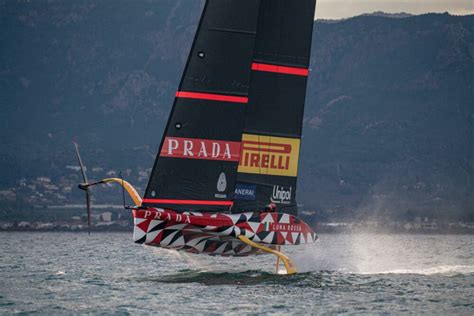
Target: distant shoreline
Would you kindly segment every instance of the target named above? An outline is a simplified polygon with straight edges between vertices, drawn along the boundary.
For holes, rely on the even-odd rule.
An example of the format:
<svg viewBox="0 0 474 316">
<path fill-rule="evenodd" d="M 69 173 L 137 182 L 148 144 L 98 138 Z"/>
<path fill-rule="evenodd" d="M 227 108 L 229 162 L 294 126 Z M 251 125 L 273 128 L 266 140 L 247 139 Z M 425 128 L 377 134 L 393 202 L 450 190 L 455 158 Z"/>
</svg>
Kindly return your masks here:
<svg viewBox="0 0 474 316">
<path fill-rule="evenodd" d="M 439 229 L 425 230 L 421 229 L 417 230 L 398 230 L 382 228 L 375 229 L 373 228 L 363 228 L 359 227 L 355 228 L 344 228 L 338 227 L 338 228 L 323 226 L 315 227 L 315 232 L 318 234 L 376 234 L 403 235 L 401 234 L 410 235 L 474 235 L 474 229 Z M 45 233 L 88 233 L 88 228 L 75 229 L 55 228 L 46 229 L 25 228 L 14 227 L 5 229 L 0 228 L 0 233 L 5 232 Z M 108 227 L 91 227 L 91 233 L 133 233 L 133 227 L 129 226 L 125 227 L 108 226 Z"/>
</svg>

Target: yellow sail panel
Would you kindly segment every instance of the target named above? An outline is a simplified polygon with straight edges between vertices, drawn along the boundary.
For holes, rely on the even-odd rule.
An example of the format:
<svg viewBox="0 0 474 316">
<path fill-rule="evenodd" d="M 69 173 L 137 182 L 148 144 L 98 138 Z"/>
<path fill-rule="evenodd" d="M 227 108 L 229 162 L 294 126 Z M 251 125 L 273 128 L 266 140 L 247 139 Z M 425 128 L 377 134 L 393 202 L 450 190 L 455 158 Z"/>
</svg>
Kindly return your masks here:
<svg viewBox="0 0 474 316">
<path fill-rule="evenodd" d="M 297 177 L 299 151 L 300 143 L 300 139 L 279 137 L 247 134 L 242 134 L 242 144 L 241 155 L 238 170 L 239 173 L 245 173 L 269 175 L 286 176 Z"/>
</svg>

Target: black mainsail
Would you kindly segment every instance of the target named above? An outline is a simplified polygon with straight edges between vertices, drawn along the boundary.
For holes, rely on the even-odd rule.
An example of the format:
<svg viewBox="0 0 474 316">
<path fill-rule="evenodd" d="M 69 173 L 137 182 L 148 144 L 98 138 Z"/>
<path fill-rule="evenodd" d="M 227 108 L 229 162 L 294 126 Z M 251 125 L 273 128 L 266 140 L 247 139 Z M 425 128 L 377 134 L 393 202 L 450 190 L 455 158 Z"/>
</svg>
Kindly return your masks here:
<svg viewBox="0 0 474 316">
<path fill-rule="evenodd" d="M 208 0 L 205 5 L 191 50 L 165 131 L 157 158 L 144 197 L 143 204 L 149 206 L 168 207 L 177 210 L 201 210 L 228 211 L 233 204 L 234 185 L 236 178 L 245 108 L 248 102 L 248 92 L 260 0 Z"/>
<path fill-rule="evenodd" d="M 152 173 L 143 201 L 144 206 L 168 207 L 174 210 L 241 211 L 259 211 L 272 202 L 276 204 L 278 212 L 296 214 L 296 203 L 295 198 L 298 161 L 315 5 L 316 0 L 207 0 L 195 38 Z"/>
</svg>

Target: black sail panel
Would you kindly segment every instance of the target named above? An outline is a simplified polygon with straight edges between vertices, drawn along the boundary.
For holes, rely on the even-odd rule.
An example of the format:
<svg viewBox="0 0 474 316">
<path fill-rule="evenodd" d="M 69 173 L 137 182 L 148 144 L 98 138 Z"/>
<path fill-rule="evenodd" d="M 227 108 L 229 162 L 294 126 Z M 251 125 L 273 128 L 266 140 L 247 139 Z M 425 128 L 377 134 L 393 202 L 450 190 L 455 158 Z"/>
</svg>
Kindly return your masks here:
<svg viewBox="0 0 474 316">
<path fill-rule="evenodd" d="M 176 97 L 160 148 L 144 198 L 144 205 L 167 207 L 177 210 L 203 210 L 228 211 L 232 205 L 234 186 L 236 179 L 245 109 L 248 102 L 248 93 L 260 0 L 208 0 L 205 4 L 199 25 Z"/>
<path fill-rule="evenodd" d="M 233 212 L 239 212 L 249 210 L 263 210 L 269 203 L 274 203 L 278 212 L 297 214 L 296 198 L 296 183 L 298 168 L 298 160 L 307 80 L 314 18 L 315 0 L 261 0 L 249 93 L 249 102 L 246 109 L 238 174 L 234 195 L 235 202 Z"/>
</svg>

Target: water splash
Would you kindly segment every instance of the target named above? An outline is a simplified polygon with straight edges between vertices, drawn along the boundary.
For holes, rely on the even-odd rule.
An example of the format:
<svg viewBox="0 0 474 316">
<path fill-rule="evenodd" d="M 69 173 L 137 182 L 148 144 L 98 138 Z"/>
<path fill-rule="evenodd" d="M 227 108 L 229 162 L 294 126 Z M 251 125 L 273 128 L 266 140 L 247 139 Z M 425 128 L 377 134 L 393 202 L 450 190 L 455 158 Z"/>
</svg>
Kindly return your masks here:
<svg viewBox="0 0 474 316">
<path fill-rule="evenodd" d="M 317 243 L 305 246 L 287 247 L 283 250 L 294 260 L 299 273 L 317 272 L 326 271 L 347 274 L 371 275 L 384 274 L 410 274 L 431 275 L 440 274 L 449 275 L 474 273 L 474 253 L 466 253 L 467 245 L 472 242 L 472 237 L 446 236 L 412 235 L 368 234 L 355 233 L 357 234 L 323 234 Z M 195 271 L 201 273 L 229 273 L 238 274 L 247 269 L 264 273 L 274 274 L 275 257 L 270 255 L 264 256 L 239 258 L 227 257 L 214 257 L 190 254 L 183 252 L 152 247 L 143 247 L 161 260 L 165 271 L 169 269 L 165 266 L 170 262 L 174 262 L 174 268 L 183 271 Z M 453 244 L 452 238 L 464 240 L 458 251 L 450 246 Z M 278 276 L 284 275 L 286 271 L 279 271 Z"/>
<path fill-rule="evenodd" d="M 438 266 L 429 268 L 421 269 L 400 269 L 385 271 L 374 273 L 370 273 L 366 272 L 360 274 L 409 274 L 432 275 L 438 275 L 436 274 L 445 275 L 470 274 L 474 274 L 474 265 L 447 265 L 443 266 Z"/>
<path fill-rule="evenodd" d="M 300 272 L 308 272 L 325 270 L 366 275 L 371 274 L 421 274 L 425 275 L 444 274 L 450 275 L 455 274 L 469 274 L 474 273 L 474 261 L 472 253 L 468 254 L 463 251 L 459 253 L 453 252 L 451 239 L 461 237 L 445 236 L 436 236 L 372 234 L 349 234 L 345 235 L 322 235 L 318 243 L 306 247 L 291 254 Z M 472 241 L 471 236 L 466 236 L 466 243 Z"/>
</svg>

